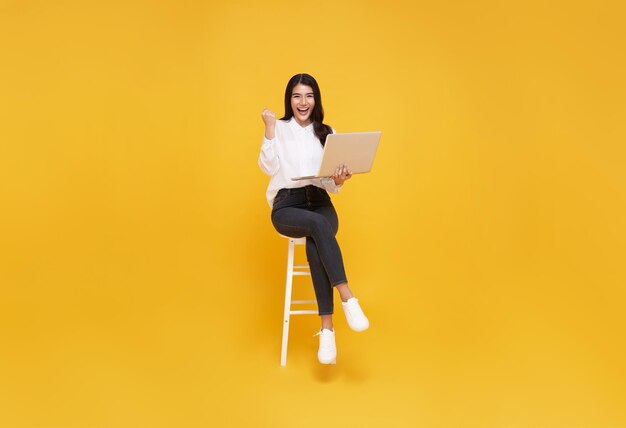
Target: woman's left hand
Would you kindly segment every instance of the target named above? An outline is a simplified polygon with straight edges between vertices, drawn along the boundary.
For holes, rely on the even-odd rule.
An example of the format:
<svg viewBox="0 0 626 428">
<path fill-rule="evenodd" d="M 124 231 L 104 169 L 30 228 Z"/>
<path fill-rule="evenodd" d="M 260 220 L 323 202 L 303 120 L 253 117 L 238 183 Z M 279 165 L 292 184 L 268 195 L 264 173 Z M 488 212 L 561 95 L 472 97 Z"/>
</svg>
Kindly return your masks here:
<svg viewBox="0 0 626 428">
<path fill-rule="evenodd" d="M 345 164 L 341 164 L 336 170 L 334 175 L 332 177 L 334 181 L 337 186 L 342 185 L 344 182 L 352 177 L 352 173 Z"/>
</svg>

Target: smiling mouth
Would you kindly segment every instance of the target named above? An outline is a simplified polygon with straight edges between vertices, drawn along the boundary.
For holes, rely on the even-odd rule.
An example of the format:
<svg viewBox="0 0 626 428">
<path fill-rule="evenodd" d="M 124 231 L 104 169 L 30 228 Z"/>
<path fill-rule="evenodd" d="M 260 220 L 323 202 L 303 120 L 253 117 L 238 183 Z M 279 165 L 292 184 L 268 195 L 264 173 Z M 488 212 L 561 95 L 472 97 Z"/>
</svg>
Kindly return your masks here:
<svg viewBox="0 0 626 428">
<path fill-rule="evenodd" d="M 305 109 L 299 108 L 297 109 L 300 114 L 303 115 L 307 114 L 309 112 L 309 108 L 303 108 Z"/>
</svg>

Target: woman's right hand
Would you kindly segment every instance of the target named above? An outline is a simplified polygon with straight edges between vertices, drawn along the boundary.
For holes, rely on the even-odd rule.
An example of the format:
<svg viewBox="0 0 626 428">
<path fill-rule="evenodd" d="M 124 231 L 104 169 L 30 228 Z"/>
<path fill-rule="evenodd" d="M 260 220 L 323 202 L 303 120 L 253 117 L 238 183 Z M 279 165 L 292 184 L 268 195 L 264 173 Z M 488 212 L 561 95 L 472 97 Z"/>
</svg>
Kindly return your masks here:
<svg viewBox="0 0 626 428">
<path fill-rule="evenodd" d="M 262 113 L 262 119 L 265 124 L 265 137 L 270 140 L 274 138 L 275 134 L 276 114 L 267 108 L 265 108 Z"/>
<path fill-rule="evenodd" d="M 262 113 L 262 118 L 264 122 L 266 127 L 271 127 L 275 126 L 276 120 L 276 114 L 267 108 L 265 108 Z"/>
</svg>

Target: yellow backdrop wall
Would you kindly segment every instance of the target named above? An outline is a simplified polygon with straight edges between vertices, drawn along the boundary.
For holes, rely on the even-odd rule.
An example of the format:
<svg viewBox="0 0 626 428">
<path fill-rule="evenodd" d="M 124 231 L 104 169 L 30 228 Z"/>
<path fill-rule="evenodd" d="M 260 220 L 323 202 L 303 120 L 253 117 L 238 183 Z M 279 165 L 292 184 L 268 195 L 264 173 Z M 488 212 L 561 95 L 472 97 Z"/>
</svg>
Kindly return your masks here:
<svg viewBox="0 0 626 428">
<path fill-rule="evenodd" d="M 0 1 L 0 427 L 392 426 L 397 427 L 626 427 L 624 358 L 626 221 L 624 7 L 622 2 L 374 1 L 321 1 L 307 4 L 282 1 Z M 372 174 L 354 177 L 333 199 L 341 217 L 339 235 L 350 281 L 373 325 L 367 333 L 355 334 L 337 317 L 338 366 L 324 367 L 316 362 L 316 317 L 293 320 L 288 367 L 278 367 L 286 244 L 273 230 L 264 196 L 267 180 L 256 165 L 263 132 L 260 111 L 266 106 L 280 113 L 286 80 L 300 71 L 315 75 L 322 89 L 327 122 L 339 131 L 383 130 L 383 137 Z M 298 295 L 313 295 L 309 283 L 296 284 Z"/>
</svg>

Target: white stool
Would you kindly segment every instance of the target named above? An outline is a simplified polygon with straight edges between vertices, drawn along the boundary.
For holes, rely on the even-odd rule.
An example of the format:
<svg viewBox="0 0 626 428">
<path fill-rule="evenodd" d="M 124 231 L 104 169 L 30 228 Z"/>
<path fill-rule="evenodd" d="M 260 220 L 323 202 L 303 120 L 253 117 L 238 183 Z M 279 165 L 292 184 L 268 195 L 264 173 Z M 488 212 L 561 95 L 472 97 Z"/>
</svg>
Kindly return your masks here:
<svg viewBox="0 0 626 428">
<path fill-rule="evenodd" d="M 291 300 L 292 294 L 292 285 L 294 276 L 311 276 L 308 263 L 302 264 L 294 265 L 294 261 L 295 245 L 306 245 L 306 238 L 293 238 L 282 235 L 279 236 L 289 239 L 286 283 L 283 326 L 283 332 L 281 354 L 281 367 L 286 365 L 288 343 L 290 315 L 318 314 L 318 310 L 292 310 L 292 305 L 303 304 L 314 304 L 317 300 Z"/>
</svg>

